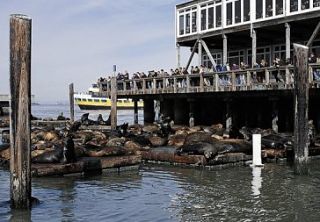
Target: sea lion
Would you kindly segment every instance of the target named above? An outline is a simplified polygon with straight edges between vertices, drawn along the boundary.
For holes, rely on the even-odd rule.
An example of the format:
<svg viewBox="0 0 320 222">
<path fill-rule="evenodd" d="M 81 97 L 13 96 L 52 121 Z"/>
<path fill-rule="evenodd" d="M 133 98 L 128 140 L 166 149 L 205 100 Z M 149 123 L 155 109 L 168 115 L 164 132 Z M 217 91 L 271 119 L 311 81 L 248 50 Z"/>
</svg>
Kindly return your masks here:
<svg viewBox="0 0 320 222">
<path fill-rule="evenodd" d="M 150 124 L 152 125 L 147 125 L 142 128 L 143 132 L 150 133 L 154 133 L 159 130 L 159 126 L 155 124 Z"/>
<path fill-rule="evenodd" d="M 108 141 L 107 146 L 123 146 L 125 142 L 125 138 L 121 138 L 115 137 L 117 138 L 113 138 Z"/>
<path fill-rule="evenodd" d="M 261 138 L 261 142 L 264 147 L 271 149 L 284 149 L 288 147 L 292 147 L 293 143 L 291 139 L 281 136 L 277 134 L 269 134 L 271 135 L 264 136 Z"/>
<path fill-rule="evenodd" d="M 230 153 L 230 152 L 235 153 L 242 153 L 251 154 L 252 152 L 252 144 L 244 140 L 238 139 L 229 139 L 227 140 L 217 141 L 217 142 L 213 144 L 217 147 L 219 154 Z"/>
<path fill-rule="evenodd" d="M 184 145 L 179 149 L 178 149 L 176 153 L 179 155 L 180 155 L 183 153 L 194 155 L 204 155 L 207 159 L 211 159 L 212 158 L 218 153 L 218 149 L 212 144 L 204 142 L 196 142 L 196 143 Z"/>
<path fill-rule="evenodd" d="M 212 139 L 211 134 L 203 132 L 193 132 L 195 133 L 188 134 L 185 140 L 185 145 L 191 144 L 197 142 L 204 142 L 211 143 L 213 141 L 213 137 Z"/>
<path fill-rule="evenodd" d="M 132 154 L 133 152 L 122 147 L 114 146 L 108 146 L 110 147 L 105 147 L 99 150 L 87 150 L 86 152 L 87 156 L 92 157 L 98 157 L 115 156 L 120 156 L 128 154 Z"/>
<path fill-rule="evenodd" d="M 181 134 L 176 134 L 178 135 L 173 135 L 169 136 L 168 145 L 171 146 L 179 147 L 184 146 L 182 145 L 186 142 L 185 141 L 187 135 Z"/>
<path fill-rule="evenodd" d="M 163 146 L 167 144 L 167 138 L 163 138 L 158 136 L 151 136 L 150 135 L 149 140 L 152 145 L 152 146 L 156 147 L 161 146 Z"/>
<path fill-rule="evenodd" d="M 68 135 L 64 143 L 63 154 L 62 163 L 64 163 L 64 164 L 76 162 L 76 158 L 74 146 L 74 143 L 71 135 Z"/>
<path fill-rule="evenodd" d="M 54 149 L 52 151 L 46 152 L 40 155 L 33 158 L 32 159 L 32 163 L 59 163 L 61 160 L 63 156 L 63 148 L 59 146 L 54 146 Z"/>
</svg>

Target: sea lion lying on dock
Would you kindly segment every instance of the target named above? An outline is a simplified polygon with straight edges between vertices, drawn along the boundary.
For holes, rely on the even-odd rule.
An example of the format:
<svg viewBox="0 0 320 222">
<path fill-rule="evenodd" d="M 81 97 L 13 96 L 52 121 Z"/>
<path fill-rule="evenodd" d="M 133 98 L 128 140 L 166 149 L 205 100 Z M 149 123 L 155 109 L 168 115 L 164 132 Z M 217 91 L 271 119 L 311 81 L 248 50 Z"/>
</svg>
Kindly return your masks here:
<svg viewBox="0 0 320 222">
<path fill-rule="evenodd" d="M 218 150 L 216 146 L 212 144 L 204 142 L 195 142 L 197 143 L 183 145 L 183 146 L 176 151 L 176 154 L 179 155 L 185 153 L 189 155 L 203 155 L 208 159 L 209 159 L 215 156 L 218 152 Z"/>
<path fill-rule="evenodd" d="M 276 134 L 271 134 L 266 136 L 265 136 L 261 138 L 261 142 L 264 147 L 271 149 L 283 149 L 287 148 L 292 147 L 293 143 L 291 138 L 286 137 Z"/>
<path fill-rule="evenodd" d="M 33 158 L 32 159 L 32 163 L 60 163 L 63 156 L 63 147 L 58 146 L 54 146 L 54 149 L 51 151 L 46 152 Z"/>
</svg>

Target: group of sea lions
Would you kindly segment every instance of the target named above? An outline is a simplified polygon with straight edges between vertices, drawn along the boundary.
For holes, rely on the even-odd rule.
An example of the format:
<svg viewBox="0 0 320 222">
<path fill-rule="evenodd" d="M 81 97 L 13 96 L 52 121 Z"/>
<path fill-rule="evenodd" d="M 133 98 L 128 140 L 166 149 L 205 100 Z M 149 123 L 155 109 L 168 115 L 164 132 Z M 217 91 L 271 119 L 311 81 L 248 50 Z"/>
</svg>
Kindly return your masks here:
<svg viewBox="0 0 320 222">
<path fill-rule="evenodd" d="M 284 134 L 278 134 L 269 129 L 265 130 L 256 128 L 252 129 L 244 127 L 239 130 L 233 128 L 226 137 L 224 126 L 221 124 L 217 124 L 210 126 L 198 126 L 190 127 L 173 125 L 171 120 L 167 120 L 156 123 L 143 126 L 138 124 L 130 125 L 126 123 L 118 126 L 116 131 L 107 131 L 81 130 L 80 126 L 85 126 L 95 124 L 106 125 L 108 121 L 104 121 L 100 115 L 97 121 L 89 120 L 89 114 L 84 114 L 79 121 L 72 123 L 68 123 L 64 129 L 56 129 L 52 127 L 42 128 L 33 128 L 31 135 L 31 154 L 33 163 L 72 163 L 83 157 L 101 157 L 131 155 L 138 155 L 142 153 L 167 147 L 173 147 L 175 155 L 202 155 L 209 160 L 214 158 L 219 155 L 223 155 L 229 153 L 242 153 L 248 155 L 252 155 L 252 147 L 251 143 L 252 135 L 257 133 L 262 135 L 262 157 L 286 157 L 287 151 L 292 149 L 292 135 Z M 5 158 L 11 158 L 8 154 L 8 145 L 3 145 L 0 149 L 0 157 Z"/>
</svg>

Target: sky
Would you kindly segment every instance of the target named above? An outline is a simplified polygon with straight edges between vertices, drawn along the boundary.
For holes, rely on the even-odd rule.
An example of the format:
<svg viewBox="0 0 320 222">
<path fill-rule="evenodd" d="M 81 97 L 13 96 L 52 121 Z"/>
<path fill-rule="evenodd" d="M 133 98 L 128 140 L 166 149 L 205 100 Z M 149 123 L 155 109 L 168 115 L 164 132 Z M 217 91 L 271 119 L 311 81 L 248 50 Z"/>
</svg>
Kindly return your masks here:
<svg viewBox="0 0 320 222">
<path fill-rule="evenodd" d="M 27 0 L 0 0 L 0 94 L 7 94 L 9 90 L 9 19 L 11 14 L 25 14 L 32 18 L 32 92 L 35 96 L 37 102 L 68 101 L 68 84 L 74 83 L 76 92 L 84 92 L 101 76 L 106 77 L 112 73 L 112 67 L 115 63 L 120 71 L 129 71 L 129 73 L 140 71 L 157 70 L 163 68 L 167 70 L 176 66 L 175 34 L 175 5 L 185 1 L 179 0 Z M 182 62 L 187 60 L 187 48 L 182 50 Z"/>
</svg>

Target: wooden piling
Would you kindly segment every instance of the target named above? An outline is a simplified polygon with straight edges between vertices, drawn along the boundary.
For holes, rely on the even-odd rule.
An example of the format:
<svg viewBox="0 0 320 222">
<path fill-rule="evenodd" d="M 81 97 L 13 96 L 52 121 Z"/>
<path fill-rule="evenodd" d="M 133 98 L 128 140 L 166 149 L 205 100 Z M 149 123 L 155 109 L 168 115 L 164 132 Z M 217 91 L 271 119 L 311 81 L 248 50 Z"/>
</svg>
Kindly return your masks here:
<svg viewBox="0 0 320 222">
<path fill-rule="evenodd" d="M 11 207 L 15 209 L 29 209 L 31 206 L 31 164 L 30 160 L 31 156 L 31 152 L 30 147 L 31 143 L 30 139 L 31 125 L 30 119 L 31 113 L 31 25 L 32 21 L 29 17 L 22 15 L 11 15 L 10 20 L 10 88 L 11 92 L 10 133 L 11 148 L 10 169 L 11 174 L 10 179 L 10 187 Z"/>
<path fill-rule="evenodd" d="M 308 104 L 309 100 L 308 67 L 308 56 L 309 48 L 305 46 L 297 44 L 293 44 L 294 48 L 294 64 L 295 68 L 294 83 L 295 87 L 294 88 L 295 120 L 294 131 L 294 172 L 300 175 L 304 175 L 309 173 L 308 168 L 308 148 L 309 144 L 308 133 Z"/>
<path fill-rule="evenodd" d="M 138 101 L 136 98 L 134 101 L 134 124 L 138 124 Z"/>
<path fill-rule="evenodd" d="M 111 80 L 111 115 L 111 130 L 116 130 L 117 122 L 117 86 L 116 77 L 112 77 Z"/>
<path fill-rule="evenodd" d="M 70 108 L 70 116 L 71 122 L 74 122 L 74 85 L 72 82 L 69 86 L 69 92 Z"/>
</svg>

